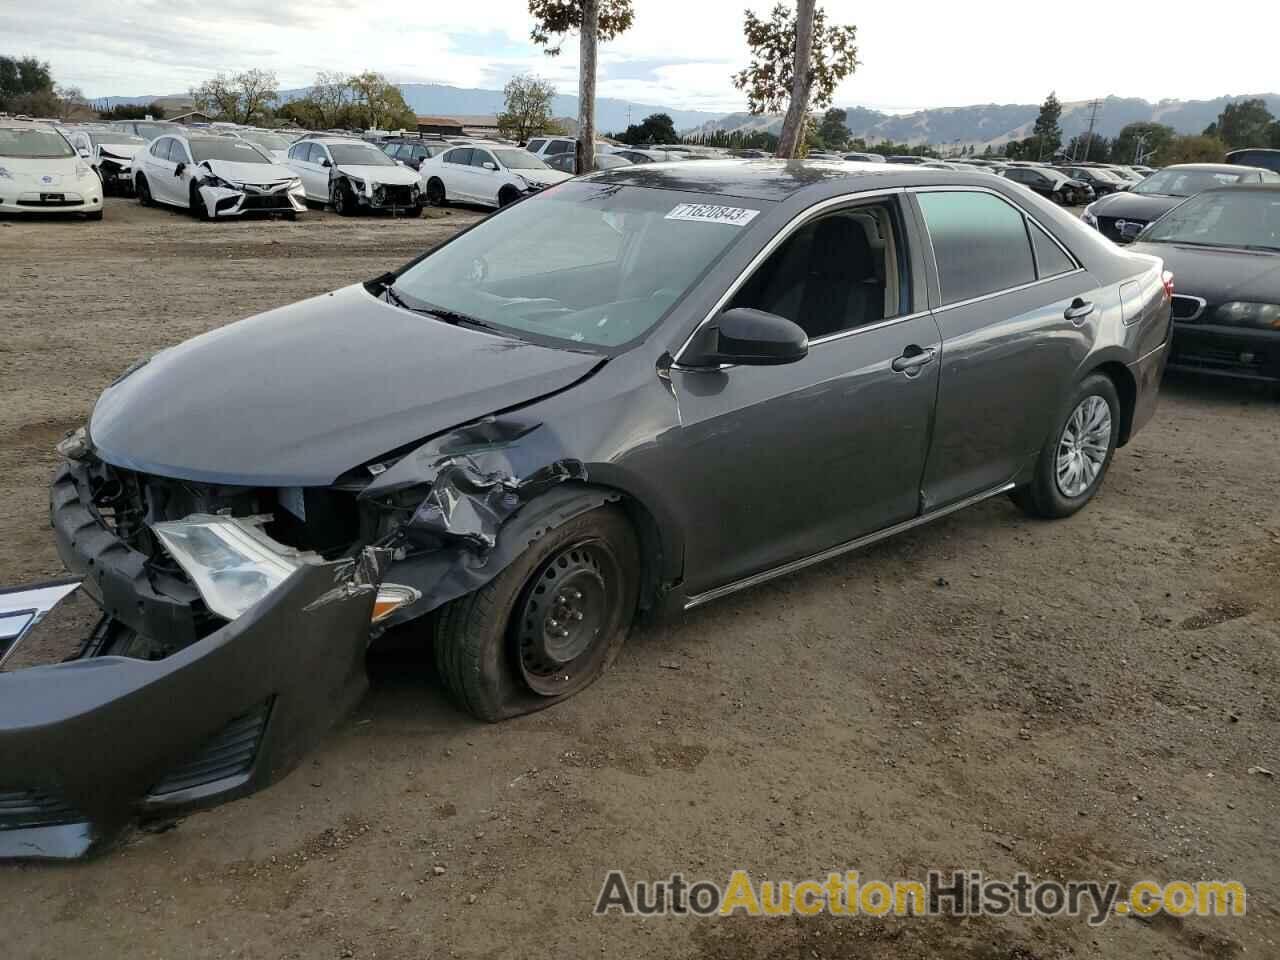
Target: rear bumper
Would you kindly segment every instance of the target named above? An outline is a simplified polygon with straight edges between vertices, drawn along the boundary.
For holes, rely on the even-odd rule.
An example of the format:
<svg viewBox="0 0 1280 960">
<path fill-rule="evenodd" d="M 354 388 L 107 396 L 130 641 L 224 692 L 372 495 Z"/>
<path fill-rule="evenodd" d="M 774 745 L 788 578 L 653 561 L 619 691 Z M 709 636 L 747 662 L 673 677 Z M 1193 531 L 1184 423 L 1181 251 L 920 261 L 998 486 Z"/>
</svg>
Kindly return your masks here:
<svg viewBox="0 0 1280 960">
<path fill-rule="evenodd" d="M 1160 384 L 1170 355 L 1169 338 L 1165 342 L 1129 367 L 1136 386 L 1136 392 L 1133 416 L 1126 442 L 1149 422 L 1153 418 L 1158 406 Z M 1172 322 L 1169 327 L 1172 334 Z"/>
<path fill-rule="evenodd" d="M 1247 381 L 1280 382 L 1280 331 L 1220 326 L 1198 323 L 1175 322 L 1169 368 Z"/>
</svg>

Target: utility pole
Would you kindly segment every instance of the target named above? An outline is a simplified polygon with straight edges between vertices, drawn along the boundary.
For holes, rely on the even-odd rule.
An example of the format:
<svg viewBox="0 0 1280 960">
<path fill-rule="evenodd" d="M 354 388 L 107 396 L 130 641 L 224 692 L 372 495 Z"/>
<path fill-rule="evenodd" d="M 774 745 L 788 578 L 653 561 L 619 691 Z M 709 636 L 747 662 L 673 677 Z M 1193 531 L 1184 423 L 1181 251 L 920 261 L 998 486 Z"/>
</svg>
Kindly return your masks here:
<svg viewBox="0 0 1280 960">
<path fill-rule="evenodd" d="M 1095 99 L 1089 103 L 1091 112 L 1088 129 L 1086 136 L 1084 161 L 1088 161 L 1091 148 L 1092 138 L 1097 118 L 1098 111 L 1103 101 Z M 1075 158 L 1073 151 L 1073 161 Z"/>
<path fill-rule="evenodd" d="M 600 0 L 582 0 L 582 22 L 580 32 L 580 63 L 579 108 L 577 147 L 577 170 L 580 175 L 594 171 L 595 102 L 598 28 L 599 22 Z"/>
<path fill-rule="evenodd" d="M 1136 138 L 1134 164 L 1141 164 L 1143 161 L 1144 152 L 1146 144 L 1146 135 L 1139 134 Z"/>
</svg>

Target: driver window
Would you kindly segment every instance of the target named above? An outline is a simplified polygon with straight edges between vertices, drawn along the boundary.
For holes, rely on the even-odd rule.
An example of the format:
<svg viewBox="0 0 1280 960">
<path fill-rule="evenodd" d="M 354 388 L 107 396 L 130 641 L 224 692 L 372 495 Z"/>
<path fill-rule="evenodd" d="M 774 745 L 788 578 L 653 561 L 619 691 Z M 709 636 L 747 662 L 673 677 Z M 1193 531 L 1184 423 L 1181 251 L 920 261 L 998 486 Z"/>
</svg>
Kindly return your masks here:
<svg viewBox="0 0 1280 960">
<path fill-rule="evenodd" d="M 812 341 L 900 315 L 907 309 L 901 300 L 900 224 L 893 201 L 852 206 L 814 219 L 793 232 L 749 278 L 727 306 L 754 308 L 785 317 L 801 326 Z"/>
</svg>

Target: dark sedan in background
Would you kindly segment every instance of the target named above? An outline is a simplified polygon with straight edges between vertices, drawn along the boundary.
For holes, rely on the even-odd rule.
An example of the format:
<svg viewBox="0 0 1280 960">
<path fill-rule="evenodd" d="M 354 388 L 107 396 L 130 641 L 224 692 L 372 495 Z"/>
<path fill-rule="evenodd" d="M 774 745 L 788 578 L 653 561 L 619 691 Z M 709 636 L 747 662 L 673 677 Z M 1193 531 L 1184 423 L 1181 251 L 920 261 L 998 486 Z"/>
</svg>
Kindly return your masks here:
<svg viewBox="0 0 1280 960">
<path fill-rule="evenodd" d="M 1058 204 L 1066 206 L 1076 206 L 1087 203 L 1094 199 L 1095 194 L 1087 183 L 1073 178 L 1059 170 L 1053 168 L 1040 166 L 1012 166 L 1003 172 L 1004 177 L 1022 185 Z"/>
<path fill-rule="evenodd" d="M 1148 225 L 1189 197 L 1213 188 L 1242 183 L 1280 182 L 1280 176 L 1265 169 L 1224 164 L 1183 164 L 1169 167 L 1154 174 L 1126 191 L 1101 198 L 1087 208 L 1081 215 L 1082 221 L 1116 243 L 1130 243 Z"/>
<path fill-rule="evenodd" d="M 73 661 L 0 674 L 0 857 L 79 857 L 112 841 L 133 822 L 162 820 L 261 788 L 286 773 L 365 690 L 364 648 L 388 627 L 434 650 L 439 676 L 462 710 L 489 721 L 545 708 L 589 686 L 617 655 L 638 612 L 685 611 L 1006 494 L 1032 516 L 1065 518 L 1091 502 L 1117 452 L 1154 415 L 1170 325 L 1170 279 L 1158 258 L 1130 256 L 1041 198 L 990 175 L 909 165 L 711 160 L 618 167 L 521 200 L 391 272 L 215 330 L 135 364 L 105 389 L 86 427 L 64 440 L 49 503 L 55 543 L 65 565 L 103 612 L 99 626 Z M 21 638 L 61 594 L 64 585 L 2 594 L 3 637 Z"/>
<path fill-rule="evenodd" d="M 1130 249 L 1160 257 L 1174 272 L 1177 279 L 1173 305 L 1174 331 L 1170 368 L 1280 384 L 1280 184 L 1216 188 L 1189 199 L 1149 227 Z"/>
<path fill-rule="evenodd" d="M 1132 186 L 1132 182 L 1121 177 L 1118 173 L 1104 168 L 1069 166 L 1064 165 L 1058 168 L 1061 172 L 1070 177 L 1088 184 L 1096 196 L 1100 197 L 1127 190 Z"/>
</svg>

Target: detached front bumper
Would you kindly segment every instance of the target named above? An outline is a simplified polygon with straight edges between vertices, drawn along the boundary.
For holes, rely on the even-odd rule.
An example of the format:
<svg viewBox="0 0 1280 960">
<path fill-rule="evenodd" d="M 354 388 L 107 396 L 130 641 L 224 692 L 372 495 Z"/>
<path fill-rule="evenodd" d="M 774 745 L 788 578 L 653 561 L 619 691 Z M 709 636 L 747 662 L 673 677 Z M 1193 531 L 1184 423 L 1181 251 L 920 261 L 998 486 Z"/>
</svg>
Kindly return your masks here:
<svg viewBox="0 0 1280 960">
<path fill-rule="evenodd" d="M 0 674 L 0 858 L 76 859 L 109 846 L 135 824 L 160 821 L 257 791 L 285 775 L 334 723 L 350 711 L 366 690 L 365 658 L 374 603 L 386 559 L 385 552 L 367 550 L 357 559 L 304 565 L 245 614 L 156 661 L 98 655 L 88 642 L 78 659 Z M 67 498 L 75 489 L 73 470 L 64 467 L 54 484 L 52 510 L 59 550 L 109 616 L 140 629 L 181 631 L 192 626 L 192 604 L 167 594 L 172 584 L 151 584 L 132 552 L 86 507 Z"/>
</svg>

